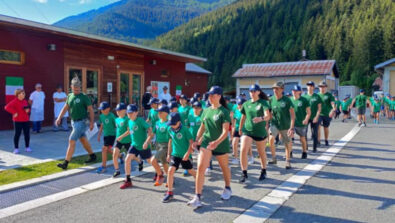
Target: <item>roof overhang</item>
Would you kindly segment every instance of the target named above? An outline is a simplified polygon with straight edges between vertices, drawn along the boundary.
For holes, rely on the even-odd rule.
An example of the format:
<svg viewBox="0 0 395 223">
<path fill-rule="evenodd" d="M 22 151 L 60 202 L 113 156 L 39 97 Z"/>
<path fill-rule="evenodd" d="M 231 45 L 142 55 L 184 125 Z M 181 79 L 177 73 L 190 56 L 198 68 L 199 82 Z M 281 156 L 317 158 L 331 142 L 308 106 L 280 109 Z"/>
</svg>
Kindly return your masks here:
<svg viewBox="0 0 395 223">
<path fill-rule="evenodd" d="M 391 59 L 386 61 L 379 64 L 374 67 L 374 70 L 379 73 L 383 74 L 384 72 L 384 68 L 389 65 L 393 63 L 395 63 L 395 58 L 393 58 Z"/>
</svg>

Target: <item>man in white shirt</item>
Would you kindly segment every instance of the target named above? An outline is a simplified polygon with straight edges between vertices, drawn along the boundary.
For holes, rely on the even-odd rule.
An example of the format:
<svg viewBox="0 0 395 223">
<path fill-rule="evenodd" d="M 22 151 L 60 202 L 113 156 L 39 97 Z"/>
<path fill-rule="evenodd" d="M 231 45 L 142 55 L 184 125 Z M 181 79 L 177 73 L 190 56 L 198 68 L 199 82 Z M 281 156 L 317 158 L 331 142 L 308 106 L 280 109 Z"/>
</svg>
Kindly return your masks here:
<svg viewBox="0 0 395 223">
<path fill-rule="evenodd" d="M 55 91 L 53 95 L 54 105 L 54 111 L 55 121 L 58 117 L 61 111 L 64 106 L 66 99 L 67 101 L 67 96 L 63 90 L 61 85 L 58 85 L 56 89 L 56 93 Z M 66 112 L 61 121 L 62 130 L 67 131 L 69 130 L 67 122 L 68 112 Z M 53 127 L 54 132 L 59 130 L 59 127 L 55 123 Z"/>
<path fill-rule="evenodd" d="M 45 95 L 43 91 L 42 90 L 42 86 L 39 82 L 35 86 L 36 90 L 32 93 L 31 94 L 29 98 L 29 104 L 31 105 L 31 109 L 30 120 L 33 124 L 33 129 L 32 127 L 33 132 L 39 133 L 41 129 L 41 124 L 44 119 L 44 105 Z"/>
<path fill-rule="evenodd" d="M 169 103 L 171 99 L 171 96 L 169 92 L 168 94 L 168 88 L 169 87 L 165 86 L 163 88 L 163 93 L 159 95 L 159 99 L 162 100 L 164 99 Z"/>
</svg>

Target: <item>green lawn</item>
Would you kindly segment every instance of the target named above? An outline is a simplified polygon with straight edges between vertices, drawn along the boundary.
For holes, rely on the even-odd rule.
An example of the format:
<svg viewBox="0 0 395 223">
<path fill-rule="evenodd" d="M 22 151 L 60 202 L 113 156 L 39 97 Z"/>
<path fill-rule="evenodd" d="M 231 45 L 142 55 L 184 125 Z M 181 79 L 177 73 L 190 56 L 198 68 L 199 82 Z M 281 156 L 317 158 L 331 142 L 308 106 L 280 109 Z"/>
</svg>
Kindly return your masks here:
<svg viewBox="0 0 395 223">
<path fill-rule="evenodd" d="M 25 166 L 14 169 L 5 170 L 0 172 L 0 186 L 3 185 L 12 183 L 31 179 L 60 172 L 65 171 L 57 167 L 57 163 L 62 162 L 58 160 L 57 161 L 53 161 L 37 164 Z M 83 162 L 88 159 L 88 155 L 74 157 L 68 166 L 68 169 L 74 169 L 88 165 Z M 97 157 L 96 163 L 101 162 L 101 152 L 96 153 Z M 108 155 L 108 160 L 112 159 L 112 155 Z"/>
</svg>

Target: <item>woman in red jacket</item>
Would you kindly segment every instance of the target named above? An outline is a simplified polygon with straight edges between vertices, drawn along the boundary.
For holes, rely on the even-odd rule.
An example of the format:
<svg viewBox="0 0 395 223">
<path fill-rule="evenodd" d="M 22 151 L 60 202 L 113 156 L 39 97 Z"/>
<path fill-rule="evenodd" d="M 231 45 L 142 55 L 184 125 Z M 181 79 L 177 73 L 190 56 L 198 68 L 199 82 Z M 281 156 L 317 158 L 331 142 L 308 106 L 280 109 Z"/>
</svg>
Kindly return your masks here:
<svg viewBox="0 0 395 223">
<path fill-rule="evenodd" d="M 14 154 L 19 154 L 19 140 L 22 130 L 23 130 L 25 141 L 26 152 L 30 152 L 32 151 L 29 146 L 30 138 L 30 129 L 29 116 L 30 108 L 28 103 L 25 99 L 25 91 L 22 89 L 16 89 L 15 94 L 16 98 L 14 99 L 5 106 L 6 111 L 12 114 L 14 125 L 15 134 L 14 135 L 14 144 L 15 148 L 14 150 Z"/>
</svg>

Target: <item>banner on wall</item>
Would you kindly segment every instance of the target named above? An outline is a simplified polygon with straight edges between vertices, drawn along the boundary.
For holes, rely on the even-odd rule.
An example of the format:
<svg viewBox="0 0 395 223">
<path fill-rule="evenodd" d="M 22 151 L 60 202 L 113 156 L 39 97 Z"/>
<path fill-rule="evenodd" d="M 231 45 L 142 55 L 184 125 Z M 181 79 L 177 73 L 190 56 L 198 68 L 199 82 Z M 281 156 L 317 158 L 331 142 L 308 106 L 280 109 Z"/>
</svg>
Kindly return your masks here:
<svg viewBox="0 0 395 223">
<path fill-rule="evenodd" d="M 163 93 L 163 88 L 165 85 L 169 89 L 168 91 L 171 95 L 170 88 L 170 82 L 151 81 L 152 95 L 154 97 L 159 98 L 157 97 Z"/>
<path fill-rule="evenodd" d="M 6 100 L 6 104 L 8 103 L 15 98 L 15 90 L 19 89 L 23 89 L 23 87 L 24 79 L 21 77 L 6 77 L 6 82 L 5 80 L 6 85 L 5 90 Z"/>
</svg>

